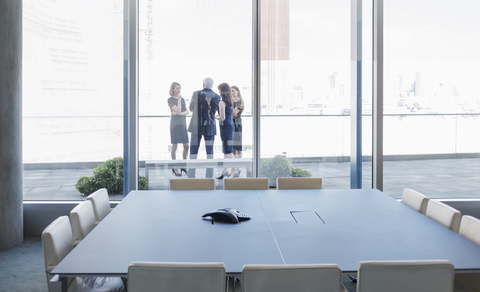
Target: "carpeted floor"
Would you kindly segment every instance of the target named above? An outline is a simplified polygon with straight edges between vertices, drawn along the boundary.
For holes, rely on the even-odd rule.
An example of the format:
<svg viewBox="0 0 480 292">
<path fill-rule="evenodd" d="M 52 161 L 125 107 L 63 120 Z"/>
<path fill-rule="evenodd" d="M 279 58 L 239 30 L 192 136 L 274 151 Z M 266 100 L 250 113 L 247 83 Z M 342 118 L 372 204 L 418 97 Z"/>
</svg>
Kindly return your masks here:
<svg viewBox="0 0 480 292">
<path fill-rule="evenodd" d="M 0 292 L 48 292 L 44 264 L 42 244 L 40 236 L 36 236 L 32 237 L 26 237 L 23 243 L 10 249 L 0 250 Z"/>
<path fill-rule="evenodd" d="M 40 236 L 33 236 L 25 238 L 23 243 L 10 249 L 0 250 L 0 292 L 48 292 L 46 277 L 44 270 L 43 250 Z M 356 284 L 351 282 L 348 276 L 344 275 L 341 280 L 349 292 L 356 292 Z"/>
</svg>

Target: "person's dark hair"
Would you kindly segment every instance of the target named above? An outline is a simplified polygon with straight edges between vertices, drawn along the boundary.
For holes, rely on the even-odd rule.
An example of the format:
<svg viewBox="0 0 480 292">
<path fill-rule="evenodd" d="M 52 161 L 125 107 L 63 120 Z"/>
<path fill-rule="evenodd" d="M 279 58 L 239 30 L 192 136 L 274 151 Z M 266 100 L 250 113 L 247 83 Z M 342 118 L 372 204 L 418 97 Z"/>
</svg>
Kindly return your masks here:
<svg viewBox="0 0 480 292">
<path fill-rule="evenodd" d="M 231 96 L 231 90 L 230 86 L 226 83 L 221 83 L 218 87 L 219 91 L 220 89 L 220 94 L 221 98 L 231 106 L 233 105 L 233 102 Z"/>
</svg>

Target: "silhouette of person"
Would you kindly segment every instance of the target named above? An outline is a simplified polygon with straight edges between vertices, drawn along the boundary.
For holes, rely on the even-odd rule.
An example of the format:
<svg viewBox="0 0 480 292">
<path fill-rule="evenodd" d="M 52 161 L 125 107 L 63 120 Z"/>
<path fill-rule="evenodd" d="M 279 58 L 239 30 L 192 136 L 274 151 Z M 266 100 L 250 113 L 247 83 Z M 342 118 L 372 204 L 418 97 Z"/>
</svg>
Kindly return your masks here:
<svg viewBox="0 0 480 292">
<path fill-rule="evenodd" d="M 178 82 L 173 82 L 170 87 L 170 96 L 168 99 L 168 105 L 171 111 L 170 129 L 171 145 L 172 143 L 171 152 L 171 156 L 172 160 L 176 160 L 176 154 L 178 143 L 183 143 L 183 159 L 187 159 L 188 152 L 189 148 L 189 143 L 187 130 L 186 123 L 186 116 L 189 112 L 186 107 L 185 99 L 180 95 L 181 86 Z M 172 169 L 173 174 L 176 176 L 181 176 L 181 172 L 178 172 L 178 169 Z M 187 170 L 184 168 L 180 169 L 187 174 Z"/>
<path fill-rule="evenodd" d="M 242 120 L 241 115 L 244 109 L 244 101 L 241 94 L 239 88 L 234 85 L 231 88 L 232 96 L 234 104 L 233 109 L 232 117 L 235 129 L 234 131 L 233 144 L 233 153 L 236 158 L 242 158 Z M 239 177 L 241 172 L 241 171 L 238 167 L 232 170 L 231 177 Z"/>
<path fill-rule="evenodd" d="M 216 133 L 216 126 L 215 113 L 218 111 L 220 96 L 211 89 L 213 85 L 213 78 L 205 78 L 203 81 L 203 89 L 194 92 L 189 106 L 190 111 L 192 111 L 192 117 L 188 129 L 191 134 L 190 145 L 190 159 L 197 159 L 197 155 L 202 137 L 204 137 L 207 159 L 213 159 L 213 146 Z M 206 175 L 207 178 L 213 178 L 213 168 L 207 168 Z M 188 170 L 188 177 L 194 178 L 196 173 L 195 168 Z"/>
<path fill-rule="evenodd" d="M 222 141 L 222 151 L 224 154 L 224 158 L 234 158 L 233 151 L 233 142 L 234 126 L 232 118 L 233 108 L 233 102 L 231 96 L 231 90 L 230 86 L 226 83 L 221 83 L 218 88 L 221 98 L 219 105 L 219 116 L 216 117 L 220 124 L 220 134 Z M 216 179 L 222 179 L 225 177 L 229 177 L 229 173 L 227 172 L 227 168 L 223 168 L 221 175 Z M 234 168 L 230 171 L 233 172 Z"/>
</svg>

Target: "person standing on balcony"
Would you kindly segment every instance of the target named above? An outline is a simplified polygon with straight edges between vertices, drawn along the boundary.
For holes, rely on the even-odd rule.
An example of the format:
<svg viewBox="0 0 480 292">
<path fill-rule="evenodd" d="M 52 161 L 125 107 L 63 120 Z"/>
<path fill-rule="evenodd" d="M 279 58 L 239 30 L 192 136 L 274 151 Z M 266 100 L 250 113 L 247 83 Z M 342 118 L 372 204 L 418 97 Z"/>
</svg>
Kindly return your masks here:
<svg viewBox="0 0 480 292">
<path fill-rule="evenodd" d="M 233 153 L 235 158 L 242 158 L 242 120 L 241 115 L 244 109 L 244 101 L 242 97 L 238 87 L 234 85 L 235 86 L 231 86 L 232 97 L 234 103 L 232 117 L 234 125 L 233 148 Z M 233 178 L 239 177 L 241 172 L 238 167 L 233 169 L 231 174 Z"/>
<path fill-rule="evenodd" d="M 197 159 L 199 147 L 202 137 L 204 138 L 207 157 L 207 159 L 213 159 L 213 146 L 216 133 L 216 126 L 215 113 L 218 111 L 220 96 L 211 89 L 213 85 L 213 79 L 209 78 L 205 78 L 203 81 L 203 90 L 195 91 L 190 102 L 189 109 L 193 112 L 188 129 L 191 134 L 190 153 L 190 159 Z M 207 178 L 213 178 L 213 168 L 207 168 L 206 175 Z M 195 169 L 189 169 L 188 173 L 188 177 L 193 178 L 195 177 Z"/>
<path fill-rule="evenodd" d="M 233 101 L 231 95 L 231 90 L 230 86 L 226 83 L 221 83 L 218 87 L 221 98 L 219 105 L 219 114 L 216 118 L 220 124 L 220 134 L 222 141 L 222 151 L 224 154 L 224 158 L 234 158 L 233 151 L 233 140 L 234 126 L 232 118 L 233 110 Z M 221 174 L 217 179 L 222 179 L 225 177 L 229 177 L 229 174 L 226 167 L 224 167 Z M 233 167 L 231 171 L 233 174 Z"/>
<path fill-rule="evenodd" d="M 187 156 L 189 148 L 189 143 L 186 125 L 186 117 L 189 112 L 186 107 L 186 102 L 180 94 L 181 89 L 181 85 L 177 82 L 173 82 L 170 87 L 170 98 L 168 98 L 168 105 L 171 111 L 170 129 L 171 145 L 172 143 L 171 152 L 171 156 L 172 160 L 176 160 L 176 154 L 178 142 L 183 144 L 183 159 L 187 159 Z M 182 176 L 181 172 L 178 172 L 178 169 L 172 169 L 173 174 L 176 176 Z M 186 168 L 180 169 L 187 174 Z"/>
</svg>

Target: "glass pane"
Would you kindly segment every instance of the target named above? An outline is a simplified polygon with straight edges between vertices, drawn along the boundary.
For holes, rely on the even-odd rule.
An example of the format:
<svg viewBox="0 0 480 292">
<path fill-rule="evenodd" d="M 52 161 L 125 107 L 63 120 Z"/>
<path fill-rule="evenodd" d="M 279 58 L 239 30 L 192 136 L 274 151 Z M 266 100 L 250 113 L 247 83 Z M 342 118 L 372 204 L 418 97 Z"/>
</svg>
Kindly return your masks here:
<svg viewBox="0 0 480 292">
<path fill-rule="evenodd" d="M 323 177 L 323 188 L 350 188 L 350 182 L 350 104 L 350 1 L 282 0 L 262 0 L 261 41 L 261 156 L 260 176 L 269 177 L 271 186 L 275 185 L 277 176 L 304 176 Z M 289 170 L 288 166 L 292 167 L 293 171 Z"/>
<path fill-rule="evenodd" d="M 93 168 L 106 161 L 123 155 L 123 1 L 119 0 L 110 1 L 86 0 L 79 1 L 65 0 L 52 1 L 44 0 L 24 0 L 23 5 L 23 150 L 24 172 L 24 200 L 75 200 L 87 198 L 81 192 L 87 194 L 99 187 L 90 180 L 84 180 L 79 192 L 75 186 L 81 176 L 93 177 Z M 122 198 L 123 194 L 112 194 L 111 199 Z"/>
<path fill-rule="evenodd" d="M 462 6 L 453 0 L 435 1 L 407 1 L 385 1 L 385 73 L 384 88 L 385 92 L 384 143 L 385 164 L 384 171 L 384 191 L 396 198 L 400 198 L 404 188 L 412 188 L 432 198 L 453 198 L 478 197 L 480 168 L 478 166 L 480 147 L 474 134 L 478 126 L 480 107 L 480 97 L 476 87 L 479 79 L 480 21 L 476 14 L 480 7 L 480 2 L 473 0 L 462 1 Z"/>
<path fill-rule="evenodd" d="M 149 189 L 169 189 L 169 179 L 174 177 L 171 164 L 185 159 L 187 171 L 196 168 L 196 178 L 207 177 L 207 168 L 205 163 L 214 168 L 213 176 L 218 177 L 222 172 L 222 166 L 218 164 L 224 161 L 219 122 L 216 123 L 216 132 L 213 147 L 213 157 L 216 163 L 207 161 L 205 141 L 201 140 L 197 160 L 193 162 L 189 153 L 192 149 L 191 136 L 188 132 L 188 146 L 187 155 L 183 155 L 184 140 L 175 140 L 177 148 L 172 158 L 171 122 L 172 110 L 168 103 L 171 85 L 174 81 L 180 84 L 182 97 L 188 110 L 194 91 L 202 90 L 204 78 L 209 77 L 213 79 L 213 92 L 218 93 L 218 84 L 225 83 L 238 86 L 244 101 L 244 109 L 242 115 L 243 139 L 241 147 L 243 159 L 240 177 L 251 175 L 252 123 L 251 111 L 252 89 L 252 1 L 224 0 L 189 1 L 185 0 L 171 1 L 154 1 L 140 0 L 140 45 L 139 54 L 140 61 L 139 76 L 140 80 L 139 113 L 139 147 L 140 173 L 146 175 Z M 193 113 L 189 110 L 185 122 L 188 128 Z M 221 180 L 217 180 L 217 188 L 223 188 Z M 182 166 L 174 169 L 180 173 Z M 182 177 L 186 178 L 187 174 L 183 173 Z M 228 168 L 230 174 L 233 170 Z"/>
</svg>

